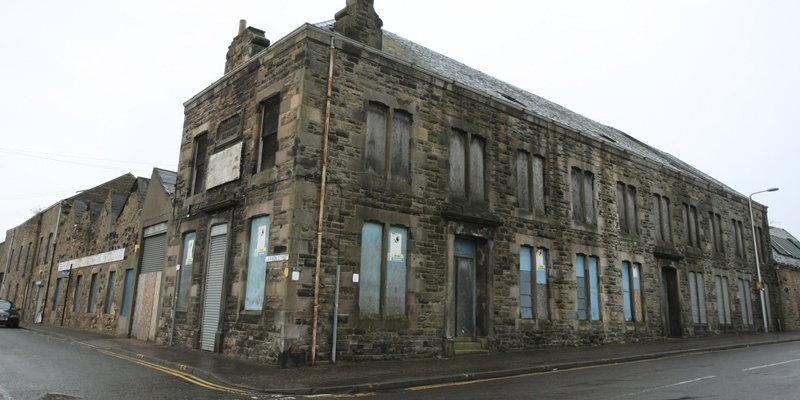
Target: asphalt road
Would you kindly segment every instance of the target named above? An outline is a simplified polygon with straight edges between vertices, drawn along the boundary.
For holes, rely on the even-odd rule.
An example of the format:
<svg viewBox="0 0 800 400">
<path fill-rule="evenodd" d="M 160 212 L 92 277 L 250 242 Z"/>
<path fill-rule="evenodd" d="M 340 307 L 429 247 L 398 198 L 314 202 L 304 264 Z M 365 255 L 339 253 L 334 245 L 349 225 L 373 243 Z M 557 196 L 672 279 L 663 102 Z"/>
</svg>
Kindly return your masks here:
<svg viewBox="0 0 800 400">
<path fill-rule="evenodd" d="M 456 384 L 414 388 L 388 393 L 377 393 L 370 397 L 378 400 L 401 399 L 439 399 L 443 400 L 494 399 L 724 399 L 800 399 L 800 343 L 788 343 L 733 350 L 693 354 L 670 358 L 602 366 Z"/>
<path fill-rule="evenodd" d="M 199 381 L 178 371 L 170 370 L 134 359 L 124 358 L 89 347 L 38 334 L 22 329 L 0 328 L 0 400 L 42 399 L 47 400 L 91 399 L 263 399 L 277 397 L 238 392 L 233 388 L 215 387 L 209 382 Z"/>
</svg>

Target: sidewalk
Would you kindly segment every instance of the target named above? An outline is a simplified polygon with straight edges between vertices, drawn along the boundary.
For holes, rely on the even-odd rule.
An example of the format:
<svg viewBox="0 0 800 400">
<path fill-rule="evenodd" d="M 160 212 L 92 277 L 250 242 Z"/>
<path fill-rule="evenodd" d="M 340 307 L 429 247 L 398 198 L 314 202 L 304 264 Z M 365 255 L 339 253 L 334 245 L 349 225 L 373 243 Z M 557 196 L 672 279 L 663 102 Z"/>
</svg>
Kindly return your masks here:
<svg viewBox="0 0 800 400">
<path fill-rule="evenodd" d="M 162 346 L 133 339 L 116 338 L 109 335 L 41 324 L 25 324 L 22 328 L 59 339 L 138 358 L 195 375 L 203 379 L 226 385 L 262 392 L 303 395 L 322 393 L 355 393 L 504 376 L 663 357 L 694 352 L 722 350 L 795 341 L 800 341 L 800 332 L 786 332 L 763 334 L 744 334 L 682 339 L 671 339 L 595 347 L 556 348 L 495 353 L 447 358 L 417 359 L 398 361 L 356 362 L 339 361 L 336 365 L 326 361 L 318 362 L 316 366 L 303 366 L 281 369 L 276 365 L 245 361 L 203 351 Z"/>
</svg>

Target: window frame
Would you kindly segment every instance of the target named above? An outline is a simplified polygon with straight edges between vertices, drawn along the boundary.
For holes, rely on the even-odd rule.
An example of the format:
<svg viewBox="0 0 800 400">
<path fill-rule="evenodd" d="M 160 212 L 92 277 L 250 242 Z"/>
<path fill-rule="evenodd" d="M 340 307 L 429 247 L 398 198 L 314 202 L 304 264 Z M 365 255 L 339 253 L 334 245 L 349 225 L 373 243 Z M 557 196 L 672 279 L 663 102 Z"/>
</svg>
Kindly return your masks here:
<svg viewBox="0 0 800 400">
<path fill-rule="evenodd" d="M 642 286 L 642 267 L 640 263 L 624 260 L 621 267 L 622 281 L 623 305 L 623 315 L 625 320 L 629 322 L 644 322 L 644 302 Z"/>
<path fill-rule="evenodd" d="M 193 159 L 192 166 L 191 189 L 191 195 L 195 195 L 204 191 L 206 183 L 208 161 L 209 157 L 208 152 L 210 145 L 208 132 L 205 131 L 193 137 Z"/>
<path fill-rule="evenodd" d="M 116 270 L 109 270 L 108 283 L 106 289 L 106 295 L 104 309 L 104 314 L 112 314 L 114 310 L 112 309 L 113 303 L 113 298 L 115 289 L 116 281 Z"/>
<path fill-rule="evenodd" d="M 276 93 L 259 102 L 260 117 L 259 115 L 258 150 L 256 164 L 256 173 L 271 170 L 277 166 L 277 156 L 280 146 L 278 135 L 280 124 L 281 93 Z"/>
<path fill-rule="evenodd" d="M 458 197 L 467 199 L 471 201 L 487 202 L 487 185 L 486 181 L 487 167 L 488 138 L 457 128 L 452 128 L 449 137 L 449 192 Z M 463 154 L 457 154 L 454 144 L 459 143 Z"/>
<path fill-rule="evenodd" d="M 407 317 L 408 288 L 407 277 L 410 229 L 406 226 L 398 224 L 385 223 L 373 220 L 364 220 L 359 239 L 360 247 L 358 305 L 359 315 L 370 318 L 388 318 Z M 381 232 L 377 238 L 380 244 L 377 254 L 371 252 L 378 246 L 375 238 L 376 232 Z M 396 244 L 391 242 L 399 233 L 401 241 Z M 396 283 L 402 283 L 402 290 L 397 290 Z M 370 237 L 370 241 L 365 244 L 365 237 Z M 370 290 L 378 291 L 376 297 Z M 390 297 L 390 293 L 395 293 L 395 297 Z"/>
<path fill-rule="evenodd" d="M 705 273 L 698 271 L 689 271 L 688 274 L 690 297 L 692 321 L 693 325 L 702 327 L 708 325 L 707 300 L 707 296 L 705 282 Z"/>
<path fill-rule="evenodd" d="M 600 275 L 600 266 L 599 257 L 582 253 L 577 253 L 576 258 L 575 269 L 576 273 L 577 295 L 577 319 L 583 321 L 602 321 L 601 302 Z M 584 278 L 583 290 L 581 290 L 580 278 Z M 585 314 L 581 318 L 581 311 Z M 583 304 L 580 303 L 583 297 Z"/>
<path fill-rule="evenodd" d="M 520 209 L 530 212 L 546 214 L 546 161 L 544 155 L 536 154 L 524 149 L 518 149 L 517 152 L 516 164 L 517 204 Z"/>
<path fill-rule="evenodd" d="M 595 198 L 596 193 L 595 174 L 593 171 L 584 169 L 573 165 L 570 170 L 570 189 L 572 204 L 573 222 L 586 226 L 593 226 L 597 224 L 597 208 Z"/>
<path fill-rule="evenodd" d="M 617 181 L 616 186 L 616 195 L 619 229 L 623 233 L 634 235 L 639 235 L 639 223 L 637 201 L 637 192 L 636 187 L 621 181 Z"/>
<path fill-rule="evenodd" d="M 519 253 L 519 318 L 527 320 L 550 320 L 550 314 L 549 305 L 550 297 L 549 274 L 550 268 L 548 267 L 549 259 L 549 250 L 545 247 L 541 246 L 521 245 Z M 539 255 L 542 255 L 543 261 L 540 265 Z M 526 314 L 525 310 L 529 310 L 529 314 Z M 541 279 L 545 283 L 540 283 Z M 527 301 L 524 300 L 527 295 Z"/>
</svg>

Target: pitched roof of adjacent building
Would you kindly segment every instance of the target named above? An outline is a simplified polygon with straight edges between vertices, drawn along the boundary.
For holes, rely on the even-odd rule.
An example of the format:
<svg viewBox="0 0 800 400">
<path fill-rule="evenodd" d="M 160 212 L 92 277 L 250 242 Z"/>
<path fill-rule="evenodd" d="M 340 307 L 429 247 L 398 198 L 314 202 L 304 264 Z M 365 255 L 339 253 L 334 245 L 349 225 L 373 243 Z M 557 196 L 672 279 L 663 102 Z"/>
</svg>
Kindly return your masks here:
<svg viewBox="0 0 800 400">
<path fill-rule="evenodd" d="M 781 228 L 774 227 L 770 227 L 770 236 L 772 249 L 773 259 L 780 264 L 795 266 L 800 268 L 800 242 L 787 231 Z"/>
</svg>

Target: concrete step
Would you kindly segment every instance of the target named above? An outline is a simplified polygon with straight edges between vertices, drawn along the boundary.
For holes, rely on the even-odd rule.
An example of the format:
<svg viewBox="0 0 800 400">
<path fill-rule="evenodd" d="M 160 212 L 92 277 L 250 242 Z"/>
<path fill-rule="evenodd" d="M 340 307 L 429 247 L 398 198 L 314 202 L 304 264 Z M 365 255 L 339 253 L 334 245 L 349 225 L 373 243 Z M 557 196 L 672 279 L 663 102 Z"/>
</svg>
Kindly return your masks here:
<svg viewBox="0 0 800 400">
<path fill-rule="evenodd" d="M 484 349 L 482 342 L 478 341 L 454 341 L 453 346 L 455 356 L 477 354 L 487 354 L 489 353 L 488 349 Z"/>
</svg>

